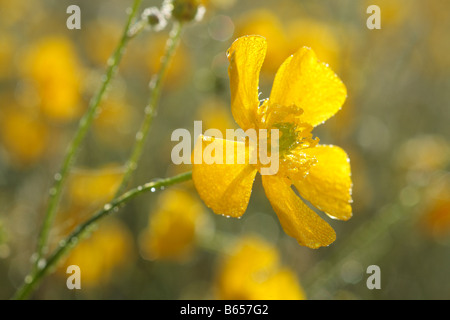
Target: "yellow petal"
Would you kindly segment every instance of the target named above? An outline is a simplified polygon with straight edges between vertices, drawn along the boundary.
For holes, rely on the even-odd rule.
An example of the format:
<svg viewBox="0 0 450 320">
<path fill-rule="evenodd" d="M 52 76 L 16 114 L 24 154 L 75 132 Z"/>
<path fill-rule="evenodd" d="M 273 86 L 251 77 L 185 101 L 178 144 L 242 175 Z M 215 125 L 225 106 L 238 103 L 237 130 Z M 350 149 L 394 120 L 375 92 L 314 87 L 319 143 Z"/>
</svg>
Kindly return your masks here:
<svg viewBox="0 0 450 320">
<path fill-rule="evenodd" d="M 262 180 L 265 192 L 274 210 L 277 214 L 284 231 L 290 236 L 295 238 L 300 244 L 314 249 L 323 246 L 327 246 L 335 241 L 336 234 L 329 224 L 322 219 L 299 198 L 284 179 L 274 175 L 263 175 Z"/>
<path fill-rule="evenodd" d="M 325 64 L 317 60 L 315 53 L 309 48 L 303 47 L 292 56 L 285 60 L 279 69 L 275 78 L 270 98 L 270 103 L 285 106 L 296 105 L 297 108 L 301 108 L 304 112 L 301 118 L 302 122 L 305 122 L 315 126 L 325 121 L 335 114 L 342 106 L 347 96 L 346 87 L 330 68 Z"/>
<path fill-rule="evenodd" d="M 244 36 L 234 41 L 227 53 L 228 59 L 230 64 L 228 70 L 230 80 L 231 100 L 231 106 L 233 117 L 240 127 L 245 130 L 255 127 L 254 121 L 255 117 L 255 113 L 259 105 L 258 91 L 260 70 L 264 60 L 267 48 L 267 44 L 265 38 L 258 36 Z"/>
<path fill-rule="evenodd" d="M 316 164 L 310 167 L 308 175 L 304 178 L 300 179 L 293 179 L 293 183 L 301 195 L 310 202 L 317 208 L 323 211 L 330 216 L 342 220 L 347 220 L 352 217 L 351 198 L 351 190 L 352 186 L 350 165 L 348 157 L 344 150 L 336 146 L 323 146 L 302 150 L 306 155 L 315 157 L 317 161 Z"/>
<path fill-rule="evenodd" d="M 194 184 L 200 197 L 215 213 L 233 217 L 239 217 L 243 215 L 248 205 L 251 193 L 253 183 L 257 170 L 254 166 L 248 164 L 248 152 L 243 150 L 247 150 L 244 143 L 208 137 L 201 136 L 194 149 L 193 158 L 193 168 L 192 172 Z M 212 149 L 217 153 L 219 149 L 223 150 L 222 163 L 211 163 L 211 158 L 205 150 L 205 148 Z M 246 161 L 239 165 L 238 158 L 242 152 L 246 152 Z M 235 150 L 234 155 L 226 152 L 228 146 Z M 195 154 L 203 155 L 202 159 L 196 160 Z"/>
</svg>

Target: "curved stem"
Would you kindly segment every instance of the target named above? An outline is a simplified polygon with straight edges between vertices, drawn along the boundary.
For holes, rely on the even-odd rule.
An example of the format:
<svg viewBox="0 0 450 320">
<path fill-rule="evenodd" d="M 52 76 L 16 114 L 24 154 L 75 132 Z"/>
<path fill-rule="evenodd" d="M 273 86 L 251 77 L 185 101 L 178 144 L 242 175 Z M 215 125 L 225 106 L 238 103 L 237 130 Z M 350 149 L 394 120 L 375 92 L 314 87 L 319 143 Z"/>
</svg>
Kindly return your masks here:
<svg viewBox="0 0 450 320">
<path fill-rule="evenodd" d="M 188 172 L 169 178 L 156 180 L 135 188 L 114 199 L 100 210 L 95 213 L 92 217 L 77 227 L 66 239 L 61 241 L 58 246 L 49 258 L 46 263 L 25 278 L 25 282 L 17 291 L 13 298 L 21 300 L 26 299 L 42 280 L 47 275 L 52 272 L 57 264 L 63 256 L 72 250 L 83 236 L 87 233 L 94 224 L 114 211 L 120 206 L 123 205 L 138 195 L 149 191 L 154 192 L 169 186 L 190 180 L 192 177 L 192 172 Z"/>
<path fill-rule="evenodd" d="M 138 162 L 140 158 L 151 126 L 156 113 L 156 111 L 160 97 L 163 82 L 167 73 L 168 68 L 179 44 L 183 28 L 183 23 L 175 22 L 172 30 L 166 44 L 165 52 L 161 59 L 161 64 L 159 70 L 150 83 L 151 92 L 149 102 L 145 109 L 145 117 L 140 129 L 136 135 L 136 141 L 132 150 L 131 156 L 127 162 L 125 174 L 119 187 L 116 193 L 116 196 L 124 192 L 133 174 L 137 167 Z"/>
<path fill-rule="evenodd" d="M 135 0 L 119 43 L 115 51 L 112 56 L 108 61 L 108 67 L 99 89 L 96 94 L 91 100 L 87 111 L 81 119 L 77 130 L 73 139 L 68 147 L 59 172 L 55 175 L 54 184 L 50 190 L 49 203 L 47 209 L 38 239 L 37 250 L 35 254 L 35 259 L 33 268 L 36 269 L 40 260 L 45 253 L 51 227 L 55 217 L 57 208 L 61 198 L 62 190 L 74 161 L 77 152 L 91 124 L 94 119 L 99 105 L 110 83 L 116 72 L 123 55 L 125 46 L 132 37 L 128 34 L 133 20 L 136 15 L 142 0 Z"/>
</svg>

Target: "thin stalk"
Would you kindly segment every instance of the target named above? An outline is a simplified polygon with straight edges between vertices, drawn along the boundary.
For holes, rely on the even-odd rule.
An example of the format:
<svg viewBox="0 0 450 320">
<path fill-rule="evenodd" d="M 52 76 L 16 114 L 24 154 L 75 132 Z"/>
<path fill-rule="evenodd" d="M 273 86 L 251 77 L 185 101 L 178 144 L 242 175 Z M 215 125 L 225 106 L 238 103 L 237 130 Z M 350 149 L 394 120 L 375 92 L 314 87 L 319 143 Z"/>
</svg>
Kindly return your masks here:
<svg viewBox="0 0 450 320">
<path fill-rule="evenodd" d="M 183 24 L 179 22 L 175 22 L 169 36 L 166 45 L 165 52 L 161 59 L 161 63 L 159 71 L 153 78 L 149 85 L 151 91 L 148 104 L 145 109 L 145 117 L 140 129 L 136 135 L 136 140 L 130 157 L 126 165 L 126 170 L 123 179 L 116 193 L 116 196 L 123 193 L 127 187 L 132 175 L 136 169 L 140 158 L 142 154 L 145 143 L 154 118 L 156 114 L 156 110 L 159 102 L 162 86 L 167 73 L 168 68 L 172 60 L 180 41 L 183 28 Z"/>
<path fill-rule="evenodd" d="M 90 101 L 87 111 L 79 122 L 79 125 L 74 137 L 68 147 L 59 172 L 55 175 L 53 185 L 49 193 L 49 201 L 47 209 L 38 239 L 37 250 L 35 254 L 34 268 L 37 268 L 39 262 L 45 253 L 50 232 L 62 194 L 62 190 L 81 144 L 95 117 L 99 105 L 111 81 L 116 73 L 119 64 L 124 53 L 124 49 L 128 41 L 135 35 L 129 35 L 129 31 L 133 20 L 136 15 L 142 0 L 135 0 L 119 43 L 116 49 L 111 57 L 108 61 L 108 65 L 106 73 L 102 79 L 102 83 L 96 94 Z"/>
<path fill-rule="evenodd" d="M 132 199 L 141 194 L 149 191 L 154 192 L 179 183 L 187 181 L 192 179 L 192 172 L 188 172 L 172 177 L 158 180 L 150 182 L 132 189 L 111 201 L 98 211 L 89 219 L 80 225 L 64 240 L 60 241 L 59 245 L 54 251 L 44 265 L 40 265 L 41 268 L 37 269 L 30 275 L 26 276 L 24 283 L 17 291 L 12 299 L 22 300 L 27 298 L 43 279 L 47 275 L 53 271 L 59 261 L 76 246 L 86 233 L 91 230 L 95 223 L 107 216 Z"/>
</svg>

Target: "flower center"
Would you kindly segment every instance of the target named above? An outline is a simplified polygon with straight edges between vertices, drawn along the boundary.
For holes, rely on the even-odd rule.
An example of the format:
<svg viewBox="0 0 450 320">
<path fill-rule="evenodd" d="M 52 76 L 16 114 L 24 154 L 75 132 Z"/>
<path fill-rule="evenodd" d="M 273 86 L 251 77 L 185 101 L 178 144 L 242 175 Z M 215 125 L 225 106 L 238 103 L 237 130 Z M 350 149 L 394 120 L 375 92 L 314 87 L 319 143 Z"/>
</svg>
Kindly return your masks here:
<svg viewBox="0 0 450 320">
<path fill-rule="evenodd" d="M 279 134 L 278 149 L 280 161 L 280 167 L 284 168 L 286 175 L 297 174 L 307 175 L 310 167 L 318 161 L 315 158 L 305 154 L 302 150 L 315 147 L 319 141 L 317 137 L 313 138 L 312 130 L 313 126 L 302 121 L 301 117 L 303 110 L 295 105 L 287 106 L 283 106 L 276 104 L 270 104 L 269 100 L 265 100 L 262 105 L 258 108 L 257 117 L 258 125 L 259 129 L 266 129 L 270 132 L 270 129 L 279 129 Z M 270 133 L 269 132 L 268 144 L 270 145 Z"/>
<path fill-rule="evenodd" d="M 298 148 L 305 149 L 315 147 L 319 141 L 318 137 L 314 138 L 312 132 L 313 127 L 309 124 L 301 121 L 301 115 L 303 114 L 303 110 L 294 105 L 288 106 L 283 106 L 276 104 L 269 104 L 269 100 L 265 100 L 263 104 L 259 107 L 257 116 L 258 126 L 261 129 L 279 129 L 279 150 L 280 156 L 286 156 L 288 155 Z"/>
</svg>

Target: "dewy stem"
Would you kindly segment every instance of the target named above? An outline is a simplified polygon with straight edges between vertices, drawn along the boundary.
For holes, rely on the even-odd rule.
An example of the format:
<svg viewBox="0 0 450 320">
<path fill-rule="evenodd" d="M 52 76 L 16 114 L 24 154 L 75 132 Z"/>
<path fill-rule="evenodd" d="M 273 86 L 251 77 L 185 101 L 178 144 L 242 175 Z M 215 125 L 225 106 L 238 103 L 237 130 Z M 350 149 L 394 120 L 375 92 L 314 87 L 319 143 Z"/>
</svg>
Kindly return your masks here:
<svg viewBox="0 0 450 320">
<path fill-rule="evenodd" d="M 127 43 L 132 37 L 129 36 L 129 31 L 133 20 L 136 15 L 142 0 L 135 0 L 131 10 L 120 41 L 116 49 L 111 57 L 108 61 L 108 65 L 107 70 L 101 85 L 96 94 L 90 101 L 89 106 L 87 111 L 81 119 L 77 130 L 73 139 L 68 147 L 59 172 L 54 176 L 54 183 L 49 193 L 49 201 L 47 209 L 38 239 L 37 250 L 34 256 L 34 261 L 33 268 L 36 269 L 40 260 L 45 253 L 50 231 L 55 217 L 58 205 L 60 201 L 63 187 L 66 181 L 78 150 L 91 124 L 94 119 L 99 105 L 109 85 L 117 70 L 119 64 L 124 53 L 124 49 Z"/>
<path fill-rule="evenodd" d="M 151 81 L 149 86 L 151 91 L 148 104 L 145 109 L 145 117 L 139 131 L 136 133 L 136 140 L 130 157 L 126 165 L 126 170 L 121 183 L 116 192 L 116 196 L 124 192 L 133 174 L 137 167 L 138 162 L 142 154 L 143 148 L 153 121 L 159 101 L 163 82 L 167 73 L 169 67 L 180 41 L 183 28 L 183 24 L 180 22 L 174 22 L 173 28 L 167 41 L 164 55 L 162 56 L 160 68 L 158 72 Z"/>
<path fill-rule="evenodd" d="M 94 224 L 114 211 L 120 206 L 123 205 L 138 195 L 149 191 L 154 192 L 169 186 L 184 182 L 192 179 L 192 172 L 187 172 L 170 178 L 156 180 L 130 190 L 129 191 L 114 199 L 109 203 L 103 206 L 103 208 L 95 213 L 92 217 L 80 225 L 64 240 L 60 241 L 59 245 L 51 255 L 45 264 L 41 265 L 41 268 L 36 269 L 32 274 L 26 277 L 24 283 L 17 291 L 13 298 L 20 300 L 26 299 L 42 280 L 47 275 L 53 271 L 55 267 L 62 257 L 75 247 L 79 241 L 90 229 Z"/>
</svg>

